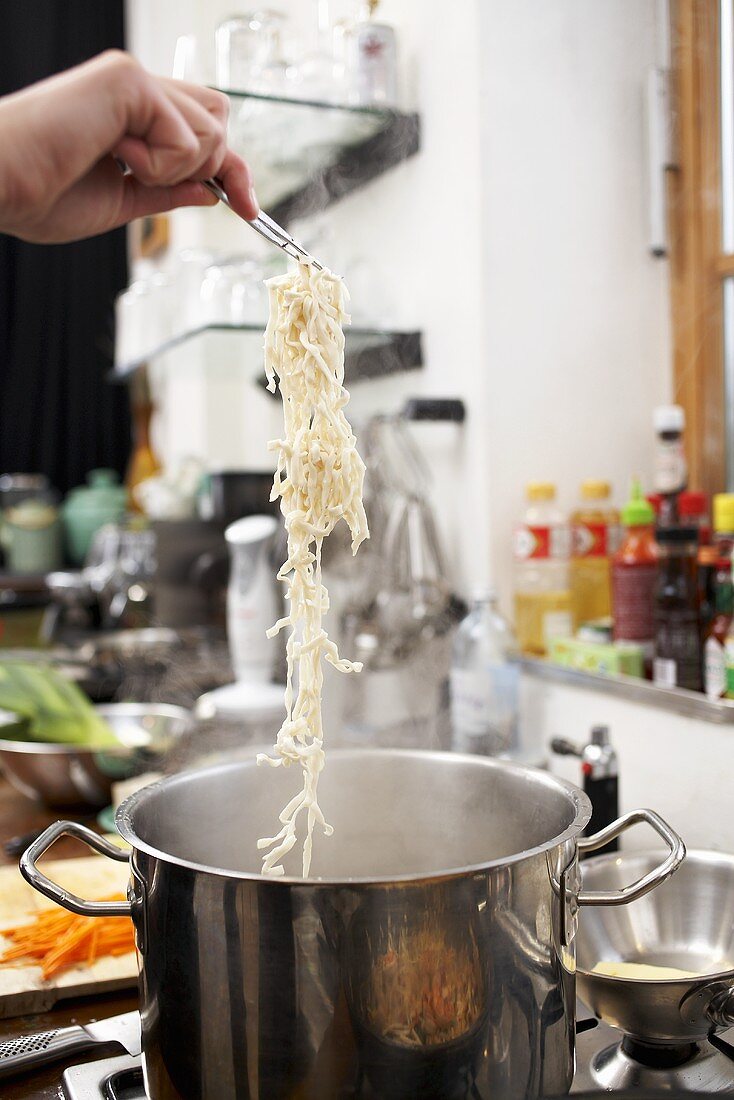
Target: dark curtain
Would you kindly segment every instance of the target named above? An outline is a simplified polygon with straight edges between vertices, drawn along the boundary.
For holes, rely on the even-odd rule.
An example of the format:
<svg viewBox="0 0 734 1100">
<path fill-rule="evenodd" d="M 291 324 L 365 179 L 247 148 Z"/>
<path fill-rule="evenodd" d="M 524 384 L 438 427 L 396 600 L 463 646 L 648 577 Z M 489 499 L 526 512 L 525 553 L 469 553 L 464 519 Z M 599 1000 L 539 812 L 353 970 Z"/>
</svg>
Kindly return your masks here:
<svg viewBox="0 0 734 1100">
<path fill-rule="evenodd" d="M 127 284 L 126 234 L 123 228 L 86 241 L 62 245 L 32 245 L 0 234 L 0 472 L 45 473 L 56 488 L 64 492 L 83 481 L 88 469 L 108 465 L 123 473 L 130 447 L 129 403 L 126 388 L 107 381 L 113 358 L 113 299 Z M 0 96 L 83 61 L 109 47 L 124 46 L 123 0 L 0 0 Z"/>
</svg>

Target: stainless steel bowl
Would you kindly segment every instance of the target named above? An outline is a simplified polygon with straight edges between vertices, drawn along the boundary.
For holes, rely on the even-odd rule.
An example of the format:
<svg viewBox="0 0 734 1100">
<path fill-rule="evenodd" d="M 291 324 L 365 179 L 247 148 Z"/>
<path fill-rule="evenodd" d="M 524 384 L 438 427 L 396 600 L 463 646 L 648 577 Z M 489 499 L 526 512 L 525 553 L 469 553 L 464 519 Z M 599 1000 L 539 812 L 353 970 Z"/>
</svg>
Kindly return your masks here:
<svg viewBox="0 0 734 1100">
<path fill-rule="evenodd" d="M 702 1041 L 712 1029 L 734 1026 L 734 855 L 704 851 L 689 852 L 675 876 L 654 891 L 622 908 L 591 908 L 586 911 L 577 936 L 577 976 L 579 995 L 600 1018 L 636 1039 L 656 1045 Z M 584 889 L 609 890 L 647 873 L 659 862 L 659 852 L 634 852 L 595 857 L 582 864 Z M 594 972 L 594 967 L 601 961 L 633 963 L 679 969 L 694 976 L 662 980 L 610 976 Z"/>
<path fill-rule="evenodd" d="M 161 757 L 190 726 L 193 717 L 186 708 L 170 705 L 142 703 L 103 704 L 94 708 L 112 729 L 121 744 L 119 749 L 92 750 L 71 745 L 12 739 L 12 727 L 0 727 L 0 766 L 11 784 L 28 797 L 38 799 L 55 808 L 87 807 L 100 808 L 110 803 L 112 783 L 142 771 L 155 768 Z"/>
</svg>

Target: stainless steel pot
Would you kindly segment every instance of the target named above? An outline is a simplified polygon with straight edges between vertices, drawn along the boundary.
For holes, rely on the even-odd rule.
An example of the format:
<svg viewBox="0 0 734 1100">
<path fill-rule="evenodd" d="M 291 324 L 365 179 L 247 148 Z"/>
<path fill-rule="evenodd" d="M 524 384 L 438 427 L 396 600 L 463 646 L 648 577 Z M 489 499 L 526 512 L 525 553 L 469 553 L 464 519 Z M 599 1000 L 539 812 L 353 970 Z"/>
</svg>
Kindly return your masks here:
<svg viewBox="0 0 734 1100">
<path fill-rule="evenodd" d="M 332 751 L 320 786 L 320 801 L 335 830 L 334 839 L 317 838 L 314 870 L 319 879 L 265 879 L 260 874 L 256 838 L 267 835 L 298 782 L 292 770 L 260 771 L 249 761 L 178 775 L 136 793 L 118 809 L 117 826 L 132 846 L 129 903 L 86 902 L 45 878 L 35 863 L 59 835 L 71 833 L 116 860 L 126 856 L 81 826 L 59 821 L 27 850 L 20 868 L 31 885 L 76 913 L 133 916 L 139 951 L 144 1070 L 151 1100 L 282 1100 L 332 1100 L 347 1095 L 387 1100 L 539 1097 L 566 1093 L 573 1077 L 575 980 L 574 937 L 579 906 L 622 904 L 640 897 L 674 872 L 686 853 L 681 840 L 658 816 L 646 810 L 627 815 L 595 838 L 578 839 L 591 814 L 584 793 L 550 775 L 484 758 L 398 750 Z M 578 849 L 593 850 L 637 821 L 647 821 L 670 848 L 657 867 L 631 885 L 598 894 L 580 891 Z"/>
</svg>

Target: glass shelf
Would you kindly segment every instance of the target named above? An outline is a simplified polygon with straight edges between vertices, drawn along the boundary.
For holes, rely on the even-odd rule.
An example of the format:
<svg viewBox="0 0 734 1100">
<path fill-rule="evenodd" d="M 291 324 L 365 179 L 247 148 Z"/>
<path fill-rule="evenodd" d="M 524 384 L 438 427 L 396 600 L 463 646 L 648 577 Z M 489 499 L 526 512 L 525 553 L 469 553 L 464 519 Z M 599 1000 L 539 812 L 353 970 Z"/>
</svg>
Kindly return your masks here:
<svg viewBox="0 0 734 1100">
<path fill-rule="evenodd" d="M 420 144 L 419 116 L 385 108 L 361 107 L 308 100 L 259 95 L 220 88 L 231 99 L 230 140 L 234 148 L 245 155 L 253 171 L 260 203 L 280 223 L 316 212 L 417 152 Z"/>
<path fill-rule="evenodd" d="M 355 327 L 345 328 L 345 377 L 348 382 L 385 376 L 421 368 L 423 364 L 421 332 L 393 331 Z M 222 333 L 245 334 L 252 342 L 253 359 L 262 359 L 264 324 L 250 325 L 211 324 L 200 326 L 173 337 L 133 360 L 115 365 L 112 380 L 122 381 L 129 377 L 141 366 L 156 358 L 208 333 Z"/>
</svg>

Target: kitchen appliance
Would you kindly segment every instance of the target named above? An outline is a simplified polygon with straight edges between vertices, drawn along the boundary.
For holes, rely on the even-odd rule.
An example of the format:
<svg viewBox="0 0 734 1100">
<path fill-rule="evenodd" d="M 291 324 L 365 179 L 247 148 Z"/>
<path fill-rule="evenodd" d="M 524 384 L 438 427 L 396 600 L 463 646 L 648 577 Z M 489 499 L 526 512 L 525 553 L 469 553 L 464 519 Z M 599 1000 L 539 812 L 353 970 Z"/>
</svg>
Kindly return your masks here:
<svg viewBox="0 0 734 1100">
<path fill-rule="evenodd" d="M 259 514 L 268 514 L 279 515 L 279 501 L 270 502 L 270 495 L 273 483 L 273 472 L 233 470 L 218 470 L 210 473 L 207 478 L 208 492 L 207 502 L 210 518 L 229 525 L 242 517 Z"/>
<path fill-rule="evenodd" d="M 722 1054 L 734 1060 L 734 1047 L 720 1039 L 718 1031 L 734 1026 L 734 856 L 713 852 L 698 851 L 689 853 L 675 880 L 665 884 L 657 894 L 636 901 L 625 909 L 623 920 L 609 909 L 594 910 L 582 924 L 577 941 L 577 972 L 579 993 L 597 1015 L 618 1029 L 616 1039 L 596 1054 L 591 1063 L 591 1077 L 598 1088 L 649 1087 L 663 1084 L 667 1087 L 705 1088 L 721 1080 L 720 1062 Z M 647 875 L 658 861 L 652 852 L 602 856 L 583 864 L 583 888 L 614 890 L 630 876 Z M 593 971 L 600 961 L 671 967 L 690 975 L 649 981 L 643 975 L 615 977 Z M 734 1091 L 734 1066 L 729 1062 L 729 1084 Z"/>
<path fill-rule="evenodd" d="M 123 1047 L 130 1055 L 140 1055 L 141 1045 L 140 1015 L 136 1010 L 122 1015 L 82 1025 L 77 1025 L 16 1038 L 0 1044 L 0 1079 L 64 1059 L 91 1048 Z"/>
<path fill-rule="evenodd" d="M 348 650 L 370 670 L 399 666 L 430 640 L 448 635 L 466 610 L 452 596 L 444 555 L 431 502 L 431 475 L 408 427 L 408 420 L 459 421 L 464 412 L 462 403 L 454 400 L 411 399 L 399 415 L 372 417 L 365 429 L 366 504 L 370 520 L 371 538 L 361 551 L 358 576 L 354 578 L 352 597 L 344 618 Z"/>
<path fill-rule="evenodd" d="M 649 1089 L 601 1090 L 591 1077 L 590 1067 L 594 1057 L 614 1040 L 615 1030 L 593 1018 L 580 1004 L 576 1041 L 577 1068 L 571 1093 L 574 1100 L 601 1100 L 604 1096 L 616 1100 L 686 1100 L 734 1091 L 734 1067 L 725 1055 L 712 1051 L 705 1066 L 705 1081 L 702 1074 L 694 1088 L 672 1084 L 664 1079 L 659 1088 L 653 1084 Z M 146 1100 L 140 1059 L 127 1056 L 69 1068 L 64 1074 L 62 1091 L 66 1100 Z M 380 1100 L 369 1087 L 368 1082 L 362 1082 L 356 1089 L 343 1091 L 343 1100 Z M 466 1091 L 461 1100 L 485 1100 L 480 1094 Z"/>
<path fill-rule="evenodd" d="M 140 1058 L 114 1058 L 84 1066 L 75 1066 L 64 1073 L 63 1094 L 66 1100 L 146 1100 Z M 578 1090 L 575 1081 L 571 1094 L 575 1100 L 600 1100 L 611 1095 L 616 1100 L 692 1100 L 696 1097 L 709 1097 L 710 1091 L 668 1088 L 653 1089 L 642 1091 L 635 1089 L 609 1093 L 583 1085 L 584 1075 L 582 1067 L 576 1074 L 581 1086 Z M 343 1100 L 380 1100 L 365 1083 L 361 1088 L 342 1092 Z M 588 1048 L 600 1031 L 605 1031 L 603 1026 L 597 1031 L 589 1031 L 579 1035 L 577 1042 L 581 1053 L 579 1060 L 585 1060 Z M 731 1091 L 724 1077 L 719 1092 Z M 465 1100 L 475 1100 L 477 1093 L 464 1092 Z"/>
<path fill-rule="evenodd" d="M 332 604 L 338 608 L 341 590 L 340 650 L 365 666 L 344 695 L 344 723 L 346 736 L 352 743 L 429 748 L 449 746 L 448 682 L 453 633 L 466 608 L 453 594 L 431 500 L 431 475 L 408 425 L 408 420 L 462 422 L 463 404 L 457 400 L 411 399 L 400 414 L 370 418 L 363 435 L 366 467 L 365 504 L 372 534 L 355 564 L 345 532 L 334 531 L 324 563 Z"/>
<path fill-rule="evenodd" d="M 41 636 L 41 629 L 46 609 L 49 602 L 49 595 L 43 575 L 13 574 L 2 574 L 0 578 L 0 649 L 29 648 L 38 647 Z"/>
<path fill-rule="evenodd" d="M 79 745 L 41 742 L 15 739 L 12 732 L 4 733 L 2 715 L 6 712 L 0 712 L 0 764 L 8 781 L 29 798 L 36 798 L 55 808 L 87 806 L 98 808 L 109 805 L 113 782 L 153 769 L 163 754 L 192 725 L 190 712 L 179 706 L 145 703 L 111 703 L 96 707 L 97 712 L 108 724 L 120 742 L 120 748 L 93 750 Z"/>
<path fill-rule="evenodd" d="M 588 828 L 590 832 L 598 831 L 617 818 L 619 811 L 619 784 L 617 755 L 611 743 L 608 725 L 598 725 L 591 728 L 590 741 L 583 746 L 564 738 L 554 738 L 551 743 L 551 750 L 558 755 L 577 757 L 581 761 L 582 787 L 592 803 L 592 814 Z M 618 840 L 613 840 L 605 847 L 604 853 L 619 850 Z"/>
<path fill-rule="evenodd" d="M 156 567 L 156 541 L 153 532 L 145 526 L 140 517 L 134 517 L 127 523 L 109 523 L 98 529 L 93 537 L 82 573 L 98 597 L 104 629 L 108 630 L 125 628 L 138 629 L 149 625 L 151 614 L 151 583 Z"/>
<path fill-rule="evenodd" d="M 595 1017 L 580 1002 L 576 1049 L 577 1067 L 571 1092 L 572 1100 L 581 1100 L 585 1097 L 638 1100 L 691 1100 L 691 1098 L 734 1093 L 734 1062 L 726 1055 L 709 1046 L 707 1050 L 702 1049 L 680 1066 L 672 1065 L 664 1049 L 651 1049 L 644 1052 L 642 1061 L 620 1051 L 620 1032 Z M 596 1063 L 608 1061 L 610 1051 L 619 1051 L 618 1058 L 629 1069 L 624 1082 L 617 1085 L 600 1083 Z M 725 1040 L 730 1044 L 734 1039 L 734 1032 L 726 1033 Z"/>
<path fill-rule="evenodd" d="M 230 575 L 227 596 L 227 635 L 236 681 L 266 683 L 272 680 L 277 659 L 277 643 L 265 635 L 279 617 L 279 604 L 272 558 L 272 553 L 278 526 L 277 520 L 271 515 L 252 515 L 238 520 L 227 527 L 225 534 L 231 557 Z"/>
<path fill-rule="evenodd" d="M 153 583 L 156 620 L 158 624 L 176 629 L 197 626 L 222 626 L 225 618 L 226 591 L 229 569 L 223 526 L 220 522 L 197 519 L 152 521 L 151 528 L 155 536 L 156 562 Z"/>
<path fill-rule="evenodd" d="M 46 575 L 45 581 L 51 600 L 44 614 L 41 630 L 41 640 L 48 646 L 66 632 L 79 633 L 91 630 L 99 630 L 102 622 L 102 610 L 100 605 L 99 594 L 92 585 L 90 577 L 82 570 L 52 571 Z"/>
<path fill-rule="evenodd" d="M 674 872 L 686 854 L 682 841 L 656 814 L 646 810 L 628 814 L 596 838 L 579 839 L 592 811 L 583 792 L 545 773 L 485 758 L 412 751 L 332 751 L 320 785 L 320 802 L 336 833 L 333 840 L 317 837 L 313 879 L 262 877 L 256 839 L 269 834 L 280 809 L 294 794 L 292 768 L 261 772 L 252 760 L 169 777 L 132 795 L 117 811 L 117 828 L 133 848 L 129 856 L 91 831 L 71 822 L 56 822 L 29 848 L 20 861 L 24 878 L 47 897 L 82 915 L 132 915 L 140 954 L 144 1065 L 150 1100 L 175 1100 L 193 1095 L 264 1098 L 297 1093 L 305 1100 L 327 1100 L 366 1085 L 389 1099 L 449 1100 L 464 1095 L 501 1100 L 565 1093 L 572 1080 L 575 1012 L 574 939 L 580 907 L 623 904 L 640 897 Z M 56 886 L 36 865 L 44 852 L 64 833 L 117 860 L 131 859 L 130 902 L 88 902 Z M 636 882 L 604 893 L 582 891 L 577 857 L 640 821 L 649 823 L 670 849 L 655 869 Z M 458 992 L 449 1006 L 436 1003 L 434 982 Z M 393 1006 L 391 972 L 407 1001 Z M 414 1030 L 404 1030 L 405 1011 L 418 1013 Z"/>
</svg>

